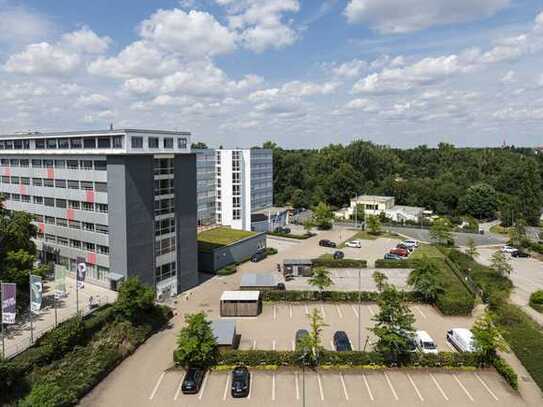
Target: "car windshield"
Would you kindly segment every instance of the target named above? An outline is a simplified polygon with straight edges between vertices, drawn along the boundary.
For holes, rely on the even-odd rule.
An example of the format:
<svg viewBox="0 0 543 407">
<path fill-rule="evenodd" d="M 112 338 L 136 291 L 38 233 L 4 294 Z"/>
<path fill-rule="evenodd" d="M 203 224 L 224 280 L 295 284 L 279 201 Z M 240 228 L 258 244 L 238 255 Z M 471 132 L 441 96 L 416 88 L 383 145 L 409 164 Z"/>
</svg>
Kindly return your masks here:
<svg viewBox="0 0 543 407">
<path fill-rule="evenodd" d="M 431 350 L 436 349 L 436 347 L 434 343 L 432 342 L 424 342 L 422 343 L 424 348 L 424 349 L 428 349 Z"/>
<path fill-rule="evenodd" d="M 235 379 L 239 380 L 244 378 L 245 374 L 246 373 L 242 370 L 234 370 L 233 374 L 234 378 Z"/>
</svg>

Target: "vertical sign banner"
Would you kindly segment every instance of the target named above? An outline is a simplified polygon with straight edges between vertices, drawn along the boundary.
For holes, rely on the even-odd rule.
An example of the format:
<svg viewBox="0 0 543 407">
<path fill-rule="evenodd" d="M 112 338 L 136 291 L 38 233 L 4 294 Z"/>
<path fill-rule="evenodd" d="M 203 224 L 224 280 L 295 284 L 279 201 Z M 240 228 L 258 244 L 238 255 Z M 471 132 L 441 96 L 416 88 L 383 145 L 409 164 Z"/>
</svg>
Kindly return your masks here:
<svg viewBox="0 0 543 407">
<path fill-rule="evenodd" d="M 86 259 L 83 257 L 78 257 L 77 260 L 77 271 L 76 269 L 77 275 L 77 284 L 78 288 L 83 288 L 86 275 L 87 268 L 86 263 Z"/>
<path fill-rule="evenodd" d="M 38 314 L 41 308 L 42 302 L 42 295 L 43 289 L 42 282 L 42 278 L 38 276 L 32 275 L 30 276 L 31 292 L 31 311 L 36 314 Z"/>
<path fill-rule="evenodd" d="M 2 324 L 14 324 L 16 315 L 16 283 L 1 283 L 1 293 L 2 303 L 1 307 L 2 313 Z"/>
<path fill-rule="evenodd" d="M 66 269 L 64 266 L 60 265 L 55 265 L 55 297 L 58 298 L 62 298 L 66 296 Z"/>
</svg>

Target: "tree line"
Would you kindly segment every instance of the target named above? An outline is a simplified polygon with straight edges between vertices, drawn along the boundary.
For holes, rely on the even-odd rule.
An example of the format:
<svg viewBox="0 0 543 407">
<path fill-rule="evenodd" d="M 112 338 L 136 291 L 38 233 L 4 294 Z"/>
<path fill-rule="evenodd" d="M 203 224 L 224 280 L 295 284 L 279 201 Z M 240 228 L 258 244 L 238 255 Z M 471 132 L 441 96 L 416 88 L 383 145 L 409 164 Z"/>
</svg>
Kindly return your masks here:
<svg viewBox="0 0 543 407">
<path fill-rule="evenodd" d="M 265 142 L 262 147 L 273 149 L 274 171 L 274 195 L 275 205 L 311 208 L 322 202 L 336 208 L 345 207 L 355 195 L 370 194 L 395 196 L 397 205 L 419 206 L 432 210 L 437 214 L 454 217 L 468 215 L 481 219 L 490 219 L 499 214 L 502 224 L 509 226 L 522 218 L 528 225 L 538 225 L 543 201 L 542 184 L 543 156 L 528 148 L 457 148 L 452 144 L 440 143 L 436 149 L 424 145 L 410 149 L 398 149 L 359 140 L 347 145 L 335 144 L 319 149 L 287 150 L 272 142 Z"/>
</svg>

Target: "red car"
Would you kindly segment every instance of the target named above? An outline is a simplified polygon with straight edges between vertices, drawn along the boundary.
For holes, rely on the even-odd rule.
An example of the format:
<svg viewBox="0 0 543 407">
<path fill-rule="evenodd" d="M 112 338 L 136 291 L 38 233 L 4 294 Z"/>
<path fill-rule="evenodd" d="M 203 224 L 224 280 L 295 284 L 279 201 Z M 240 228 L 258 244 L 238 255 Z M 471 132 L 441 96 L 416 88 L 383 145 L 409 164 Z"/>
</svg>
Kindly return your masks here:
<svg viewBox="0 0 543 407">
<path fill-rule="evenodd" d="M 389 253 L 401 256 L 402 257 L 407 257 L 409 254 L 408 250 L 401 248 L 394 248 L 390 250 Z"/>
</svg>

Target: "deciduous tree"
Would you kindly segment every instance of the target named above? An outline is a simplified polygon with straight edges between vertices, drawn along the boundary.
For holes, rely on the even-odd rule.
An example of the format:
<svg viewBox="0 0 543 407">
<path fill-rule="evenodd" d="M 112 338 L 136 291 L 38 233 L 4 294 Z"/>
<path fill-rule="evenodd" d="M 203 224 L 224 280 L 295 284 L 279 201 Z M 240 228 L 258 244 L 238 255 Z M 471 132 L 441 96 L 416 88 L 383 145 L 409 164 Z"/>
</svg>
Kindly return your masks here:
<svg viewBox="0 0 543 407">
<path fill-rule="evenodd" d="M 210 321 L 208 321 L 204 312 L 193 314 L 189 314 L 185 316 L 185 325 L 178 334 L 177 339 L 176 359 L 179 364 L 185 367 L 191 366 L 200 367 L 205 367 L 212 366 L 215 362 L 218 355 L 218 351 L 216 339 L 213 334 Z"/>
</svg>

